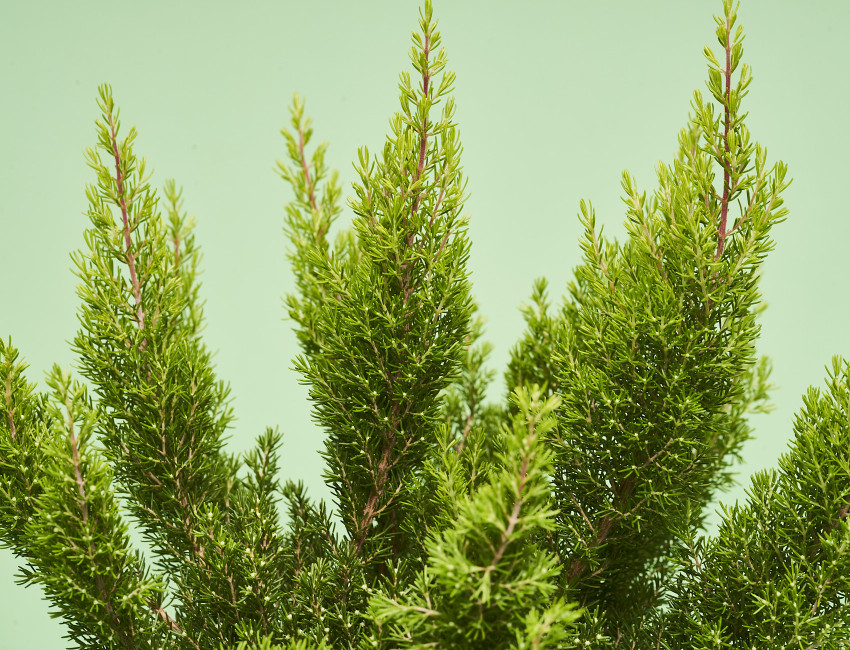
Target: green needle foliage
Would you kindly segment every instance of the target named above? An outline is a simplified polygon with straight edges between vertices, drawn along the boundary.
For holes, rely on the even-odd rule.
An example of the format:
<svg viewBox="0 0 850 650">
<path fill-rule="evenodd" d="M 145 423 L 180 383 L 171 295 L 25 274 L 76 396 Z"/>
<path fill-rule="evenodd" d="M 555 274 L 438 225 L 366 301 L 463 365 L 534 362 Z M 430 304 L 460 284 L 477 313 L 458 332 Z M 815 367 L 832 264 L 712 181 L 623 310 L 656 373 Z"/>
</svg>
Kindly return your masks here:
<svg viewBox="0 0 850 650">
<path fill-rule="evenodd" d="M 134 128 L 124 136 L 109 86 L 99 88 L 98 145 L 86 153 L 96 181 L 87 190 L 90 226 L 72 260 L 79 279 L 80 329 L 73 343 L 86 386 L 56 366 L 47 374 L 48 393 L 36 393 L 15 346 L 0 339 L 0 542 L 22 559 L 21 584 L 40 584 L 75 647 L 264 650 L 435 648 L 850 648 L 850 362 L 834 359 L 824 394 L 811 388 L 794 425 L 794 440 L 776 470 L 755 474 L 746 504 L 723 509 L 718 535 L 703 535 L 706 507 L 732 480 L 730 470 L 751 430 L 747 414 L 768 410 L 770 361 L 755 355 L 761 263 L 772 248 L 771 229 L 785 218 L 786 168 L 751 139 L 741 106 L 751 80 L 735 6 L 726 0 L 716 26 L 720 57 L 707 47 L 708 96 L 697 92 L 673 162 L 657 166 L 658 188 L 650 197 L 623 174 L 627 236 L 623 242 L 605 240 L 589 203 L 581 202 L 582 258 L 559 308 L 551 306 L 546 280 L 535 281 L 523 333 L 508 362 L 504 404 L 484 401 L 495 374 L 486 366 L 489 349 L 471 292 L 465 186 L 446 55 L 427 0 L 409 53 L 414 72 L 400 75 L 400 107 L 380 154 L 359 151 L 351 228 L 329 235 L 342 210 L 339 178 L 326 167 L 324 143 L 308 154 L 313 129 L 297 95 L 279 172 L 295 192 L 284 217 L 297 289 L 284 300 L 302 351 L 294 363 L 309 391 L 315 420 L 325 432 L 325 478 L 333 504 L 312 501 L 302 484 L 277 479 L 282 434 L 268 428 L 244 455 L 228 454 L 224 442 L 232 420 L 228 386 L 218 379 L 200 334 L 204 320 L 196 282 L 200 254 L 176 184 L 163 188 L 164 212 L 133 149 Z M 125 515 L 133 519 L 151 550 L 149 558 L 131 547 Z"/>
</svg>

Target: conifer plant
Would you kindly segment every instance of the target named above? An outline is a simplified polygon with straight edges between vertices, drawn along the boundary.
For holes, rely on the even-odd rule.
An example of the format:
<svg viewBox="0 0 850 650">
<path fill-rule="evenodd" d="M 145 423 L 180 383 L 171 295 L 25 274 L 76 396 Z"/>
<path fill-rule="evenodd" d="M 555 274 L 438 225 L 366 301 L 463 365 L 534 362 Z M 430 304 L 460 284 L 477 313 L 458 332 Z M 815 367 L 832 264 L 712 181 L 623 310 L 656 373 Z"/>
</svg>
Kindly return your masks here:
<svg viewBox="0 0 850 650">
<path fill-rule="evenodd" d="M 761 263 L 772 247 L 771 228 L 785 218 L 786 167 L 751 140 L 741 105 L 752 81 L 732 0 L 716 19 L 719 56 L 707 47 L 708 95 L 697 92 L 673 162 L 657 166 L 658 189 L 648 197 L 626 172 L 622 178 L 627 234 L 623 243 L 604 239 L 590 204 L 580 205 L 582 259 L 559 307 L 551 306 L 545 279 L 535 282 L 523 333 L 509 357 L 503 405 L 484 402 L 492 377 L 467 271 L 470 246 L 452 90 L 454 80 L 427 0 L 409 53 L 413 70 L 400 76 L 400 106 L 379 156 L 360 149 L 350 225 L 330 241 L 331 226 L 342 212 L 340 184 L 324 163 L 325 144 L 308 153 L 313 130 L 296 95 L 280 173 L 295 193 L 284 218 L 297 290 L 284 299 L 302 350 L 295 362 L 322 430 L 331 507 L 310 498 L 302 484 L 276 478 L 283 435 L 270 427 L 244 455 L 228 453 L 223 439 L 232 418 L 226 384 L 217 377 L 200 333 L 203 319 L 196 278 L 200 253 L 174 181 L 158 197 L 133 149 L 135 130 L 123 133 L 109 86 L 99 88 L 98 144 L 86 154 L 93 172 L 84 247 L 72 255 L 81 303 L 74 347 L 86 386 L 56 365 L 47 375 L 47 393 L 37 393 L 11 340 L 0 342 L 0 540 L 25 562 L 20 582 L 40 585 L 77 648 L 284 649 L 365 648 L 850 648 L 850 363 L 835 357 L 824 390 L 810 389 L 794 425 L 794 439 L 776 469 L 754 475 L 746 503 L 725 508 L 717 535 L 703 535 L 706 506 L 731 479 L 730 468 L 751 431 L 746 415 L 768 408 L 769 361 L 755 354 Z M 151 549 L 150 558 L 131 547 L 125 515 L 132 518 Z"/>
</svg>

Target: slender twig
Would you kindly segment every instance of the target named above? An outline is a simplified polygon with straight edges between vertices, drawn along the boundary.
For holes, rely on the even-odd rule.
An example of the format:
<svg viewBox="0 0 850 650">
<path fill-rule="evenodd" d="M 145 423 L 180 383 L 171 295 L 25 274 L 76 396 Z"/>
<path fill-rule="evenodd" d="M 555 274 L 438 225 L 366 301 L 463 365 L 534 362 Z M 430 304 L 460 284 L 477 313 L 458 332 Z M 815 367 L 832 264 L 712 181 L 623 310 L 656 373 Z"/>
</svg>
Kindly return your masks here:
<svg viewBox="0 0 850 650">
<path fill-rule="evenodd" d="M 314 183 L 311 179 L 307 162 L 304 150 L 304 134 L 303 125 L 299 122 L 298 132 L 299 140 L 299 155 L 302 166 L 302 171 L 307 188 L 311 207 L 314 211 L 318 211 L 314 190 Z"/>
<path fill-rule="evenodd" d="M 11 382 L 12 374 L 10 371 L 6 376 L 5 399 L 7 406 L 7 416 L 11 434 L 11 438 L 14 442 L 17 436 L 17 432 L 14 421 L 14 414 L 16 409 L 12 405 L 12 393 Z"/>
<path fill-rule="evenodd" d="M 113 115 L 110 109 L 108 116 L 110 127 L 111 143 L 115 160 L 116 174 L 116 181 L 118 189 L 119 201 L 122 213 L 123 229 L 128 264 L 133 294 L 137 306 L 136 315 L 139 330 L 144 330 L 145 326 L 140 290 L 140 286 L 135 267 L 135 256 L 132 247 L 129 218 L 123 182 L 124 180 L 121 168 L 121 160 L 117 140 L 116 124 Z"/>
<path fill-rule="evenodd" d="M 730 152 L 728 137 L 730 126 L 731 80 L 732 69 L 731 64 L 731 53 L 730 40 L 731 24 L 727 14 L 725 53 L 725 68 L 724 72 L 725 82 L 724 125 L 723 141 L 726 154 Z M 727 233 L 726 228 L 730 195 L 730 161 L 724 161 L 723 195 L 721 201 L 721 219 L 718 234 L 718 242 L 714 260 L 719 260 L 723 252 Z"/>
<path fill-rule="evenodd" d="M 73 405 L 68 394 L 69 389 L 66 385 L 63 396 L 67 415 L 66 422 L 69 446 L 70 446 L 77 490 L 80 497 L 78 501 L 81 517 L 80 524 L 84 532 L 90 525 L 90 517 L 84 479 L 82 473 L 82 464 L 80 456 L 78 440 L 75 434 L 74 426 Z M 113 629 L 117 631 L 122 646 L 131 648 L 136 646 L 117 616 L 111 597 L 107 590 L 103 577 L 98 567 L 94 566 L 94 579 L 99 598 L 105 608 Z M 90 539 L 88 546 L 88 556 L 93 559 L 96 554 L 94 542 Z"/>
</svg>

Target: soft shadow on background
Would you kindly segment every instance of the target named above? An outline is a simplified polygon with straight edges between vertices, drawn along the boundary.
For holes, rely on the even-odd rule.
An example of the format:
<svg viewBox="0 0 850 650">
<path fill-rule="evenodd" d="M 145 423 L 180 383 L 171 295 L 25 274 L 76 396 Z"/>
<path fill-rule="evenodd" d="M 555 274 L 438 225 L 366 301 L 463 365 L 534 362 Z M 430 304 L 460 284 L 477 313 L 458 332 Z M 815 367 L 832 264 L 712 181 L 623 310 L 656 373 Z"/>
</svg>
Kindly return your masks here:
<svg viewBox="0 0 850 650">
<path fill-rule="evenodd" d="M 55 362 L 68 369 L 74 362 L 68 342 L 75 336 L 77 300 L 69 253 L 83 244 L 85 184 L 95 182 L 81 152 L 95 143 L 97 85 L 110 82 L 125 130 L 138 126 L 135 150 L 154 170 L 154 188 L 173 176 L 184 188 L 185 210 L 197 217 L 196 240 L 204 253 L 201 296 L 206 300 L 206 342 L 216 355 L 218 375 L 232 384 L 236 420 L 229 445 L 243 451 L 268 424 L 284 430 L 283 475 L 304 480 L 313 496 L 327 497 L 318 454 L 323 434 L 311 423 L 307 392 L 289 366 L 298 349 L 280 297 L 293 289 L 281 227 L 290 189 L 273 171 L 275 159 L 286 157 L 279 129 L 288 123 L 292 92 L 303 94 L 319 140 L 330 141 L 328 161 L 349 188 L 358 146 L 379 152 L 397 99 L 397 73 L 408 68 L 409 33 L 417 27 L 418 3 L 390 0 L 231 3 L 158 0 L 140 4 L 92 1 L 84 3 L 4 2 L 0 8 L 0 140 L 5 161 L 0 183 L 0 336 L 11 339 L 30 365 L 28 377 L 44 388 L 43 373 Z M 456 82 L 457 113 L 470 200 L 473 282 L 499 373 L 491 398 L 502 397 L 501 371 L 524 324 L 517 307 L 529 297 L 534 277 L 547 276 L 556 303 L 579 260 L 577 211 L 580 198 L 591 199 L 607 235 L 623 237 L 620 171 L 630 169 L 641 187 L 653 192 L 655 163 L 672 159 L 694 89 L 705 90 L 704 44 L 717 48 L 712 16 L 721 11 L 721 0 L 608 0 L 604 3 L 435 0 L 435 11 Z M 729 502 L 742 498 L 751 472 L 774 465 L 791 433 L 791 422 L 808 385 L 822 386 L 831 355 L 850 356 L 847 334 L 850 221 L 843 201 L 850 169 L 847 125 L 850 3 L 744 0 L 738 16 L 745 30 L 745 61 L 753 66 L 754 80 L 745 104 L 753 137 L 767 147 L 769 161 L 784 160 L 794 181 L 785 196 L 790 219 L 773 230 L 777 247 L 765 263 L 762 288 L 768 304 L 758 350 L 774 360 L 775 413 L 754 418 L 755 438 L 745 445 L 739 485 L 720 499 Z M 0 647 L 57 650 L 67 645 L 39 590 L 13 584 L 18 563 L 7 549 L 0 553 Z"/>
</svg>

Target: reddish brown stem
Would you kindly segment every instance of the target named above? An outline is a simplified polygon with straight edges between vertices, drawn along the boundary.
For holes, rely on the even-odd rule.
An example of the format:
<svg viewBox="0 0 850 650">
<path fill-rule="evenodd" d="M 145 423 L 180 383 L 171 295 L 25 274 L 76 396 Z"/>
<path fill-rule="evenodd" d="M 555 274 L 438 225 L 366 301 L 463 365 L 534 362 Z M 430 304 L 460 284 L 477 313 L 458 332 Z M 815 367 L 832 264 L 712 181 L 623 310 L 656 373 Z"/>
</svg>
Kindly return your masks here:
<svg viewBox="0 0 850 650">
<path fill-rule="evenodd" d="M 183 631 L 179 626 L 165 611 L 162 607 L 154 604 L 148 599 L 147 604 L 172 630 L 183 636 Z M 190 640 L 189 640 L 195 648 L 200 648 L 197 644 Z"/>
<path fill-rule="evenodd" d="M 619 514 L 609 513 L 603 517 L 596 529 L 595 538 L 586 546 L 588 550 L 599 547 L 607 540 L 615 525 L 623 517 Z M 628 476 L 614 492 L 615 497 L 612 504 L 616 507 L 620 507 L 632 495 L 635 485 L 635 480 L 633 476 Z M 571 584 L 576 584 L 579 578 L 584 572 L 587 566 L 586 560 L 580 559 L 573 559 L 567 570 L 567 581 Z M 601 567 L 591 575 L 595 576 L 602 572 L 610 562 L 608 557 Z M 588 521 L 587 517 L 582 510 L 583 517 Z"/>
<path fill-rule="evenodd" d="M 316 203 L 313 183 L 311 179 L 307 162 L 304 150 L 304 132 L 302 127 L 299 123 L 299 128 L 298 132 L 299 138 L 299 154 L 301 161 L 303 174 L 309 193 L 310 205 L 314 211 L 318 209 Z"/>
<path fill-rule="evenodd" d="M 109 118 L 111 133 L 111 139 L 116 169 L 116 179 L 122 214 L 124 236 L 132 289 L 137 308 L 136 316 L 138 324 L 140 330 L 144 330 L 144 314 L 141 301 L 140 288 L 135 266 L 135 257 L 132 248 L 129 219 L 124 191 L 121 163 L 117 140 L 116 125 L 112 114 L 110 111 Z"/>
<path fill-rule="evenodd" d="M 68 439 L 72 454 L 72 463 L 74 468 L 76 488 L 80 497 L 79 502 L 81 518 L 80 522 L 84 530 L 89 527 L 90 515 L 87 505 L 87 498 L 85 488 L 85 481 L 82 475 L 81 462 L 78 442 L 74 430 L 74 421 L 72 413 L 72 404 L 66 392 L 65 399 L 65 404 L 68 416 L 67 420 L 68 434 Z M 94 579 L 99 598 L 106 610 L 107 614 L 116 628 L 120 627 L 120 622 L 115 610 L 103 578 L 103 577 L 95 566 Z M 134 645 L 131 638 L 127 637 L 126 632 L 120 631 L 119 635 L 123 646 L 130 647 Z M 90 558 L 94 558 L 96 550 L 93 541 L 89 541 L 88 548 Z"/>
<path fill-rule="evenodd" d="M 377 480 L 364 508 L 363 517 L 358 524 L 355 539 L 355 545 L 359 552 L 365 541 L 370 526 L 376 515 L 387 507 L 389 502 L 379 509 L 377 504 L 384 498 L 384 485 L 387 479 L 390 466 L 395 465 L 399 458 L 391 459 L 392 452 L 395 447 L 394 435 L 390 434 L 386 440 L 378 470 Z M 420 135 L 419 157 L 417 166 L 415 182 L 419 180 L 424 170 L 427 147 L 427 114 L 423 119 Z M 424 96 L 428 98 L 431 74 L 428 65 L 428 57 L 430 50 L 430 35 L 426 32 L 423 50 L 425 57 L 425 65 L 422 75 L 422 88 Z M 402 286 L 403 302 L 406 307 L 413 289 L 410 285 L 411 264 L 404 264 L 403 269 Z M 420 191 L 414 200 L 411 213 L 417 212 L 421 195 Z M 412 246 L 412 233 L 408 240 L 408 244 Z M 409 323 L 405 323 L 405 332 L 409 327 Z M 394 413 L 394 425 L 398 414 Z M 405 451 L 410 444 L 409 440 L 405 446 Z M 394 409 L 398 410 L 397 403 Z"/>
</svg>

